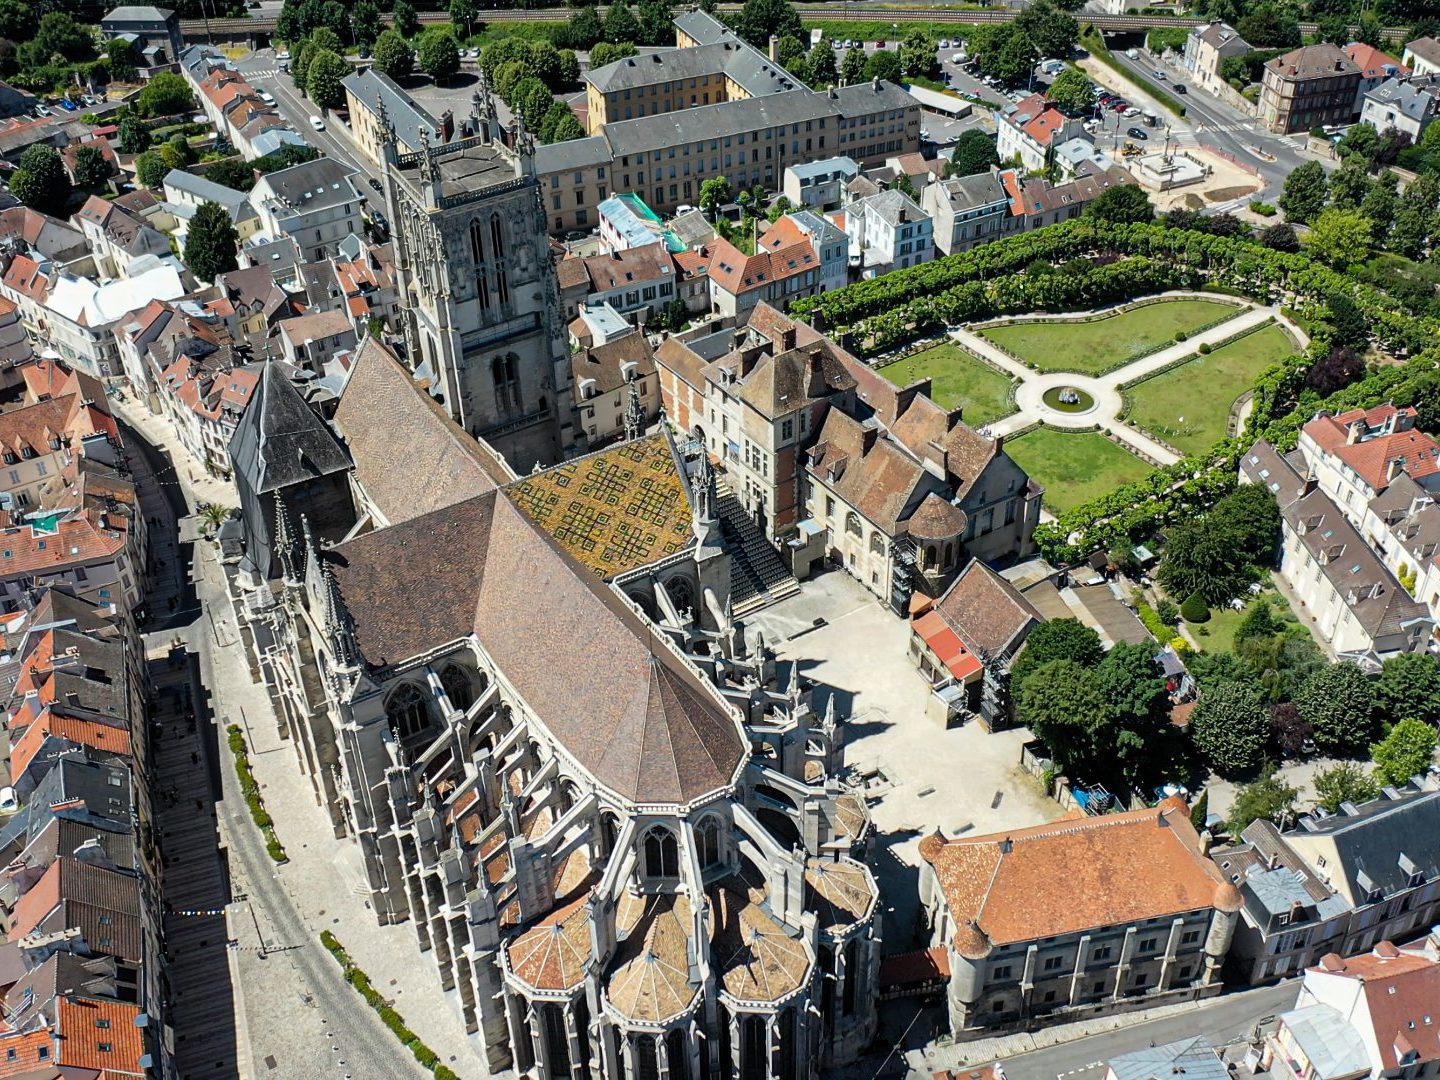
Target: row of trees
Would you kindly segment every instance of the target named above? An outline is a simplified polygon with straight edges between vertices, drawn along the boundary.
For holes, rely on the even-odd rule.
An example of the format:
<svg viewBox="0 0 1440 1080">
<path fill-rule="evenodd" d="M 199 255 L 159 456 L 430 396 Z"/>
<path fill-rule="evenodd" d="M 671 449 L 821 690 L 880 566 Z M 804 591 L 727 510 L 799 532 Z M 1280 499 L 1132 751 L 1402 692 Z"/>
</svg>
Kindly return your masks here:
<svg viewBox="0 0 1440 1080">
<path fill-rule="evenodd" d="M 969 28 L 968 47 L 983 73 L 1011 85 L 1025 81 L 1041 58 L 1067 58 L 1079 39 L 1079 26 L 1075 19 L 1049 0 L 1037 0 L 1009 23 L 985 23 Z"/>
</svg>

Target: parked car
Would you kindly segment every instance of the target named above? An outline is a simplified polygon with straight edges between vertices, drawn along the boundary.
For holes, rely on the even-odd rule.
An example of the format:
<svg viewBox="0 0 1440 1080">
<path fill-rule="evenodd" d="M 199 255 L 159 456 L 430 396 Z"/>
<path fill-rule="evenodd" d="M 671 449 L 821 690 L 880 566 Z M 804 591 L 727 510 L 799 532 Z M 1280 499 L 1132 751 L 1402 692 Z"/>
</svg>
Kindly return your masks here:
<svg viewBox="0 0 1440 1080">
<path fill-rule="evenodd" d="M 1128 128 L 1126 134 L 1130 137 L 1142 141 L 1148 140 L 1148 134 L 1142 127 L 1135 126 Z"/>
<path fill-rule="evenodd" d="M 1142 110 L 1141 110 L 1132 106 L 1122 110 L 1122 116 L 1129 119 L 1133 119 L 1142 115 L 1143 115 Z"/>
<path fill-rule="evenodd" d="M 1130 107 L 1128 102 L 1121 99 L 1113 99 L 1108 103 L 1108 107 L 1113 111 L 1121 112 Z"/>
<path fill-rule="evenodd" d="M 369 177 L 367 181 L 369 186 L 376 192 L 383 192 L 383 187 L 378 179 L 374 177 Z"/>
<path fill-rule="evenodd" d="M 265 104 L 274 106 L 275 100 L 274 96 L 265 90 L 258 91 L 258 96 Z"/>
<path fill-rule="evenodd" d="M 13 813 L 19 809 L 19 799 L 16 789 L 12 786 L 6 786 L 0 789 L 0 813 Z"/>
<path fill-rule="evenodd" d="M 291 59 L 291 53 L 287 50 L 282 50 L 276 54 L 276 59 L 279 61 L 287 61 Z"/>
<path fill-rule="evenodd" d="M 938 43 L 938 48 L 942 50 L 950 48 L 951 44 L 949 38 L 943 38 Z"/>
<path fill-rule="evenodd" d="M 326 126 L 324 120 L 318 116 L 311 116 L 309 119 L 310 124 L 315 131 L 324 131 Z"/>
<path fill-rule="evenodd" d="M 1173 88 L 1176 93 L 1182 95 L 1187 93 L 1187 87 L 1183 84 L 1174 84 Z"/>
</svg>

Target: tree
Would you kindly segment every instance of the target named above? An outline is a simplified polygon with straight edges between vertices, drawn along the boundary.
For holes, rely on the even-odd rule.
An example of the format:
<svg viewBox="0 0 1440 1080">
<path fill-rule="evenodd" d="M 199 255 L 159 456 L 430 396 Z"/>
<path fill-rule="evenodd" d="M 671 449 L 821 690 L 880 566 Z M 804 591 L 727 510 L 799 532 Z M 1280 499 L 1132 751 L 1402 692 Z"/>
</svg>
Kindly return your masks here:
<svg viewBox="0 0 1440 1080">
<path fill-rule="evenodd" d="M 319 109 L 333 109 L 345 104 L 345 95 L 343 81 L 350 71 L 348 64 L 337 54 L 328 50 L 320 50 L 311 60 L 307 80 L 307 94 Z"/>
<path fill-rule="evenodd" d="M 120 151 L 127 154 L 139 154 L 150 147 L 152 140 L 148 126 L 139 118 L 134 116 L 127 116 L 120 121 L 118 134 Z"/>
<path fill-rule="evenodd" d="M 158 151 L 154 150 L 147 150 L 139 155 L 134 162 L 135 166 L 137 181 L 146 188 L 156 189 L 162 186 L 165 175 L 170 171 L 170 167 Z"/>
<path fill-rule="evenodd" d="M 140 92 L 135 101 L 135 107 L 138 114 L 147 117 L 165 116 L 190 112 L 194 105 L 194 99 L 190 87 L 183 77 L 172 72 L 162 72 L 155 75 Z"/>
<path fill-rule="evenodd" d="M 450 0 L 448 7 L 448 12 L 451 22 L 464 38 L 470 37 L 474 32 L 473 25 L 478 16 L 478 11 L 474 0 Z"/>
<path fill-rule="evenodd" d="M 1315 219 L 1325 207 L 1328 191 L 1328 183 L 1325 170 L 1318 161 L 1307 161 L 1292 171 L 1286 179 L 1283 192 L 1278 201 L 1290 222 L 1308 223 Z"/>
<path fill-rule="evenodd" d="M 202 281 L 213 282 L 219 274 L 237 269 L 237 255 L 238 233 L 228 212 L 217 203 L 206 201 L 196 211 L 190 221 L 184 252 L 184 263 Z"/>
<path fill-rule="evenodd" d="M 345 51 L 343 43 L 338 32 L 329 26 L 322 25 L 313 30 L 308 39 L 314 51 L 328 50 L 342 56 Z"/>
<path fill-rule="evenodd" d="M 1189 729 L 1197 746 L 1220 774 L 1229 776 L 1254 770 L 1263 762 L 1271 728 L 1271 714 L 1252 684 L 1238 682 L 1223 682 L 1204 690 L 1192 715 Z"/>
<path fill-rule="evenodd" d="M 387 29 L 377 38 L 374 49 L 374 62 L 377 69 L 393 80 L 399 81 L 405 79 L 412 73 L 414 65 L 414 52 L 408 41 L 393 29 Z"/>
<path fill-rule="evenodd" d="M 730 202 L 732 198 L 732 187 L 727 177 L 722 175 L 703 181 L 700 187 L 699 202 L 700 207 L 707 217 L 713 220 L 720 207 Z"/>
<path fill-rule="evenodd" d="M 62 159 L 54 147 L 37 143 L 25 151 L 10 178 L 10 193 L 27 206 L 48 213 L 60 213 L 68 202 L 71 192 L 71 186 Z"/>
<path fill-rule="evenodd" d="M 637 51 L 634 45 L 630 43 L 614 44 L 602 41 L 594 45 L 590 50 L 590 69 L 592 70 L 620 60 L 635 56 Z"/>
<path fill-rule="evenodd" d="M 1219 605 L 1242 593 L 1255 576 L 1253 553 L 1239 546 L 1239 536 L 1213 510 L 1205 516 L 1181 522 L 1170 531 L 1158 573 L 1160 580 L 1172 595 L 1190 597 L 1197 595 L 1209 604 Z"/>
<path fill-rule="evenodd" d="M 1271 706 L 1271 726 L 1272 740 L 1284 755 L 1292 757 L 1297 756 L 1304 752 L 1306 743 L 1313 736 L 1313 728 L 1303 717 L 1293 702 L 1281 702 Z"/>
<path fill-rule="evenodd" d="M 566 35 L 567 43 L 577 49 L 589 49 L 598 43 L 609 44 L 603 42 L 604 32 L 602 23 L 598 14 L 593 7 L 585 7 L 571 16 Z M 591 56 L 592 68 L 597 65 Z"/>
<path fill-rule="evenodd" d="M 1349 211 L 1358 209 L 1372 185 L 1368 173 L 1368 162 L 1361 157 L 1353 156 L 1343 160 L 1340 166 L 1329 178 L 1330 207 Z"/>
<path fill-rule="evenodd" d="M 528 129 L 539 133 L 544 119 L 550 108 L 556 101 L 547 86 L 539 79 L 532 76 L 522 80 L 513 90 L 511 106 L 523 119 Z"/>
<path fill-rule="evenodd" d="M 1273 765 L 1267 765 L 1258 779 L 1239 790 L 1227 822 L 1227 828 L 1233 837 L 1238 837 L 1254 821 L 1263 819 L 1282 824 L 1292 816 L 1298 791 L 1277 777 Z"/>
<path fill-rule="evenodd" d="M 409 0 L 395 0 L 392 11 L 394 27 L 403 37 L 410 38 L 419 32 L 420 28 L 419 18 L 413 5 Z"/>
<path fill-rule="evenodd" d="M 1207 826 L 1209 804 L 1208 789 L 1203 790 L 1191 808 L 1190 821 L 1197 833 L 1204 831 Z"/>
<path fill-rule="evenodd" d="M 357 44 L 371 47 L 386 28 L 382 20 L 379 5 L 372 0 L 358 0 L 351 13 L 351 21 L 354 37 Z"/>
<path fill-rule="evenodd" d="M 794 73 L 804 60 L 806 50 L 805 43 L 798 38 L 789 35 L 777 41 L 776 46 L 777 61 L 781 66 Z"/>
<path fill-rule="evenodd" d="M 1049 0 L 1036 0 L 1016 17 L 1012 25 L 1015 30 L 1014 37 L 1023 39 L 1046 57 L 1059 58 L 1068 57 L 1079 38 L 1079 26 L 1073 17 L 1060 10 Z"/>
<path fill-rule="evenodd" d="M 1387 237 L 1399 208 L 1399 196 L 1397 192 L 1398 179 L 1395 173 L 1387 169 L 1373 183 L 1361 204 L 1360 211 L 1372 224 L 1371 243 L 1377 246 L 1386 246 Z"/>
<path fill-rule="evenodd" d="M 1261 4 L 1240 19 L 1236 27 L 1240 36 L 1254 47 L 1273 49 L 1289 49 L 1299 47 L 1303 41 L 1298 20 L 1289 9 L 1270 4 Z"/>
<path fill-rule="evenodd" d="M 1089 668 L 1098 665 L 1104 656 L 1103 646 L 1097 633 L 1074 618 L 1050 620 L 1035 627 L 1028 636 L 1023 649 L 1013 665 L 1011 675 L 1012 685 L 1017 685 L 1027 679 L 1029 675 L 1040 667 L 1054 660 L 1065 659 Z"/>
<path fill-rule="evenodd" d="M 1330 753 L 1346 753 L 1365 748 L 1374 730 L 1372 721 L 1373 691 L 1370 682 L 1358 666 L 1348 661 L 1326 665 L 1303 682 L 1293 699 L 1301 713 L 1313 726 L 1315 741 L 1320 748 Z"/>
<path fill-rule="evenodd" d="M 841 82 L 845 85 L 853 85 L 864 80 L 867 57 L 862 48 L 850 48 L 846 52 L 840 68 Z"/>
<path fill-rule="evenodd" d="M 799 15 L 793 6 L 785 0 L 746 0 L 735 20 L 734 27 L 739 35 L 753 45 L 763 48 L 767 46 L 771 34 L 781 38 L 787 34 L 799 38 L 806 37 Z"/>
<path fill-rule="evenodd" d="M 836 84 L 839 79 L 839 72 L 834 50 L 823 41 L 811 49 L 806 66 L 805 81 L 813 87 L 819 88 Z"/>
<path fill-rule="evenodd" d="M 159 148 L 160 156 L 169 168 L 176 169 L 184 169 L 194 163 L 196 156 L 187 139 L 182 135 L 175 135 Z"/>
<path fill-rule="evenodd" d="M 1369 319 L 1361 310 L 1352 297 L 1345 292 L 1337 290 L 1329 294 L 1325 299 L 1328 310 L 1327 320 L 1333 329 L 1332 343 L 1338 347 L 1355 349 L 1363 352 L 1369 344 Z"/>
<path fill-rule="evenodd" d="M 1312 779 L 1317 796 L 1317 806 L 1332 814 L 1339 812 L 1342 803 L 1359 804 L 1379 796 L 1379 785 L 1356 762 L 1341 762 L 1328 768 L 1318 771 Z"/>
<path fill-rule="evenodd" d="M 1343 162 L 1357 156 L 1367 167 L 1375 161 L 1381 145 L 1381 137 L 1372 123 L 1358 123 L 1348 129 L 1336 145 L 1336 150 Z"/>
<path fill-rule="evenodd" d="M 640 25 L 633 11 L 626 0 L 618 0 L 609 7 L 603 21 L 606 40 L 612 43 L 636 43 L 640 34 Z"/>
<path fill-rule="evenodd" d="M 543 143 L 553 143 L 586 137 L 583 126 L 568 105 L 560 101 L 553 101 L 541 122 L 539 137 Z"/>
<path fill-rule="evenodd" d="M 1365 369 L 1363 358 L 1350 348 L 1338 347 L 1333 348 L 1313 362 L 1306 374 L 1305 385 L 1327 396 L 1363 377 Z"/>
<path fill-rule="evenodd" d="M 0 0 L 0 37 L 17 42 L 26 41 L 34 36 L 38 28 L 36 6 L 17 0 Z"/>
<path fill-rule="evenodd" d="M 1116 729 L 1107 743 L 1112 762 L 1126 781 L 1133 785 L 1145 774 L 1163 775 L 1166 755 L 1161 752 L 1177 730 L 1170 723 L 1167 683 L 1154 658 L 1154 646 L 1148 643 L 1136 644 L 1118 642 L 1094 669 L 1100 686 L 1115 715 Z"/>
<path fill-rule="evenodd" d="M 991 167 L 1000 165 L 994 137 L 977 128 L 971 128 L 962 133 L 957 140 L 951 156 L 950 176 L 963 177 L 987 172 Z"/>
<path fill-rule="evenodd" d="M 114 38 L 107 43 L 106 50 L 107 63 L 111 73 L 117 79 L 130 80 L 136 76 L 138 68 L 138 56 L 132 43 L 122 38 Z"/>
<path fill-rule="evenodd" d="M 881 49 L 871 54 L 866 63 L 864 75 L 866 79 L 878 79 L 891 82 L 898 83 L 903 81 L 904 75 L 900 57 L 897 53 Z"/>
<path fill-rule="evenodd" d="M 902 68 L 906 76 L 932 77 L 936 73 L 938 66 L 937 48 L 935 40 L 924 29 L 916 28 L 908 31 L 900 45 L 900 56 Z"/>
<path fill-rule="evenodd" d="M 1088 774 L 1100 753 L 1112 750 L 1101 736 L 1113 728 L 1115 714 L 1096 671 L 1069 660 L 1054 660 L 1045 664 L 1023 682 L 1017 700 L 1017 719 L 1046 744 L 1059 768 Z"/>
<path fill-rule="evenodd" d="M 1347 21 L 1342 15 L 1326 15 L 1318 20 L 1316 37 L 1319 42 L 1337 45 L 1342 47 L 1350 42 L 1349 30 Z"/>
<path fill-rule="evenodd" d="M 1154 209 L 1145 190 L 1133 183 L 1122 183 L 1106 189 L 1085 208 L 1085 216 L 1117 224 L 1145 224 L 1154 220 Z"/>
<path fill-rule="evenodd" d="M 1370 746 L 1371 754 L 1376 766 L 1375 777 L 1382 785 L 1398 787 L 1404 785 L 1411 777 L 1424 774 L 1434 762 L 1437 740 L 1436 727 L 1419 719 L 1405 719 L 1396 724 L 1382 742 Z"/>
<path fill-rule="evenodd" d="M 1290 224 L 1281 222 L 1270 226 L 1260 233 L 1258 240 L 1261 245 L 1272 250 L 1287 253 L 1298 253 L 1301 248 L 1298 236 Z"/>
<path fill-rule="evenodd" d="M 306 92 L 308 72 L 311 58 L 316 51 L 308 40 L 301 42 L 299 46 L 293 50 L 290 72 L 293 83 L 302 95 Z"/>
<path fill-rule="evenodd" d="M 417 55 L 418 67 L 437 83 L 446 83 L 458 73 L 460 65 L 459 49 L 455 38 L 446 27 L 431 27 L 418 40 Z"/>
<path fill-rule="evenodd" d="M 30 67 L 52 63 L 57 56 L 68 62 L 77 62 L 92 59 L 95 55 L 95 39 L 92 28 L 78 22 L 68 14 L 52 11 L 41 16 L 33 38 L 20 46 L 20 57 L 23 65 Z"/>
<path fill-rule="evenodd" d="M 1081 70 L 1073 68 L 1067 68 L 1055 78 L 1047 92 L 1047 97 L 1063 111 L 1077 113 L 1089 111 L 1093 103 L 1090 81 Z"/>
<path fill-rule="evenodd" d="M 1440 667 L 1432 653 L 1422 652 L 1402 653 L 1388 659 L 1383 663 L 1380 675 L 1374 686 L 1375 709 L 1380 720 L 1393 723 L 1409 717 L 1432 723 L 1440 716 Z"/>
<path fill-rule="evenodd" d="M 1307 245 L 1308 253 L 1314 258 L 1343 272 L 1355 264 L 1364 261 L 1369 255 L 1372 239 L 1371 221 L 1357 211 L 1328 208 L 1320 213 L 1313 222 Z"/>
<path fill-rule="evenodd" d="M 110 176 L 112 172 L 111 164 L 96 146 L 81 146 L 76 152 L 72 171 L 75 184 L 81 188 L 93 190 L 101 186 Z"/>
<path fill-rule="evenodd" d="M 647 45 L 656 46 L 674 43 L 673 18 L 673 11 L 669 0 L 641 0 L 638 13 L 639 33 L 639 41 Z"/>
</svg>

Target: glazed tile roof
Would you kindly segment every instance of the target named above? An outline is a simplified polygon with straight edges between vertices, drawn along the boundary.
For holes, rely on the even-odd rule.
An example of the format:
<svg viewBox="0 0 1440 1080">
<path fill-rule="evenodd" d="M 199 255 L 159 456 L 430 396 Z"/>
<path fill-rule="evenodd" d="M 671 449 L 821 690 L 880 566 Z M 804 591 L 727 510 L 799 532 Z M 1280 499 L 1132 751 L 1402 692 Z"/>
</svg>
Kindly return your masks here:
<svg viewBox="0 0 1440 1080">
<path fill-rule="evenodd" d="M 508 486 L 505 493 L 559 546 L 594 573 L 606 579 L 681 552 L 694 543 L 691 505 L 676 457 L 665 434 L 660 433 L 591 454 L 526 477 Z"/>
<path fill-rule="evenodd" d="M 958 933 L 953 946 L 966 956 L 984 956 L 988 945 L 1009 945 L 1216 907 L 1235 912 L 1242 902 L 1238 891 L 1202 853 L 1184 800 L 1171 799 L 1154 808 L 1079 820 L 1069 819 L 1005 833 L 945 840 L 938 832 L 921 841 L 920 853 L 933 868 Z"/>
<path fill-rule="evenodd" d="M 627 895 L 617 916 L 617 928 L 627 935 L 618 947 L 615 965 L 606 984 L 607 999 L 612 1007 L 631 1020 L 656 1023 L 677 1015 L 690 1007 L 700 989 L 690 976 L 691 929 L 694 921 L 689 901 L 684 895 L 633 897 Z"/>
<path fill-rule="evenodd" d="M 590 892 L 585 892 L 567 904 L 554 909 L 508 944 L 506 951 L 509 966 L 513 975 L 537 990 L 558 991 L 571 989 L 580 983 L 592 958 L 589 912 Z"/>
<path fill-rule="evenodd" d="M 817 913 L 819 928 L 828 931 L 841 931 L 868 917 L 877 897 L 876 886 L 868 871 L 860 864 L 848 859 L 831 859 L 811 858 L 807 860 L 805 875 L 805 909 Z"/>
</svg>

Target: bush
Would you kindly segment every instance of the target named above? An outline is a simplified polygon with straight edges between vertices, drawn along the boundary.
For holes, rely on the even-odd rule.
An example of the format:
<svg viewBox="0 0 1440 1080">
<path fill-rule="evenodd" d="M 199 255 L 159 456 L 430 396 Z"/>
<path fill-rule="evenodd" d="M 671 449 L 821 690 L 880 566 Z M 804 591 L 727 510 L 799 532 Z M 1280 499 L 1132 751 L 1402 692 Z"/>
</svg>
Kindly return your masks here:
<svg viewBox="0 0 1440 1080">
<path fill-rule="evenodd" d="M 227 727 L 227 741 L 234 757 L 236 772 L 240 787 L 253 820 L 265 839 L 267 852 L 276 863 L 283 863 L 289 860 L 274 831 L 272 818 L 264 808 L 248 757 L 248 751 L 243 732 L 238 725 L 232 724 Z"/>
<path fill-rule="evenodd" d="M 1203 597 L 1197 592 L 1186 598 L 1180 606 L 1179 613 L 1187 622 L 1196 623 L 1202 623 L 1207 622 L 1210 616 L 1208 607 Z"/>
<path fill-rule="evenodd" d="M 402 1016 L 373 987 L 367 975 L 354 965 L 338 939 L 330 931 L 321 931 L 320 942 L 342 966 L 344 979 L 360 993 L 382 1022 L 413 1055 L 417 1062 L 443 1080 L 459 1080 L 458 1076 L 446 1066 L 440 1064 L 438 1055 L 407 1027 Z"/>
<path fill-rule="evenodd" d="M 1276 206 L 1259 200 L 1250 202 L 1249 209 L 1254 213 L 1267 218 L 1275 216 L 1278 212 Z"/>
<path fill-rule="evenodd" d="M 1180 616 L 1178 607 L 1168 597 L 1159 601 L 1156 609 L 1160 621 L 1167 626 L 1173 627 L 1178 623 Z"/>
<path fill-rule="evenodd" d="M 1212 347 L 1209 343 L 1203 342 L 1198 345 L 1198 351 L 1200 355 L 1208 355 L 1213 351 Z"/>
<path fill-rule="evenodd" d="M 1175 342 L 1182 343 L 1188 339 L 1188 334 L 1183 331 L 1178 331 L 1174 337 Z"/>
</svg>

